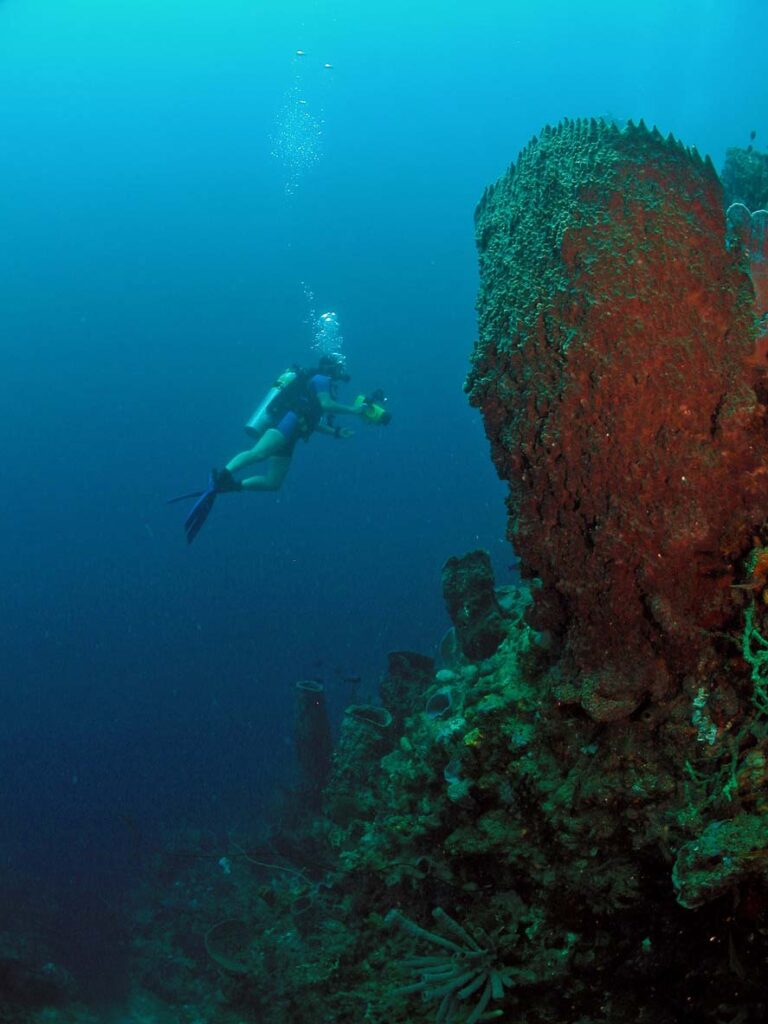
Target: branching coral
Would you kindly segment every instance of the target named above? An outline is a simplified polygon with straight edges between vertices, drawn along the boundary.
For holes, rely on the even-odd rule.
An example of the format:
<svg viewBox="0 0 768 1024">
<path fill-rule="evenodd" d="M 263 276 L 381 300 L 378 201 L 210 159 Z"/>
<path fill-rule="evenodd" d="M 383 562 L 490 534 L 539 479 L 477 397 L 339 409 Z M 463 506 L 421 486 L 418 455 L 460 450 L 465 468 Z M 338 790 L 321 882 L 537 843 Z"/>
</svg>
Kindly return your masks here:
<svg viewBox="0 0 768 1024">
<path fill-rule="evenodd" d="M 502 1010 L 486 1010 L 490 1003 L 503 999 L 505 987 L 514 987 L 512 971 L 499 963 L 497 946 L 483 931 L 475 930 L 477 938 L 439 907 L 433 911 L 434 918 L 452 937 L 448 937 L 421 927 L 397 910 L 391 910 L 387 916 L 387 922 L 441 949 L 441 954 L 404 958 L 399 964 L 417 976 L 418 980 L 396 990 L 400 994 L 421 992 L 424 1001 L 439 1000 L 435 1024 L 449 1024 L 460 1021 L 469 1024 L 497 1019 L 501 1016 Z M 471 1008 L 467 1005 L 474 996 L 477 1000 Z"/>
</svg>

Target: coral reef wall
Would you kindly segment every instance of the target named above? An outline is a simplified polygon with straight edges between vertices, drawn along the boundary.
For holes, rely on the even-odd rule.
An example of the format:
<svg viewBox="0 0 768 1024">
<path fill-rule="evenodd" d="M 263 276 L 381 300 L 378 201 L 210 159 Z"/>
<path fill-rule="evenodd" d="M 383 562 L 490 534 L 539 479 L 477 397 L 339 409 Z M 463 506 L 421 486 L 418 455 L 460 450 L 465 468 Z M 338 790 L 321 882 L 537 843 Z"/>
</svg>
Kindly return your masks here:
<svg viewBox="0 0 768 1024">
<path fill-rule="evenodd" d="M 480 257 L 479 336 L 467 385 L 472 403 L 481 408 L 497 471 L 509 484 L 509 533 L 527 576 L 541 579 L 532 622 L 563 644 L 563 667 L 580 676 L 584 707 L 597 719 L 624 716 L 649 696 L 658 697 L 708 649 L 710 635 L 724 627 L 732 614 L 734 568 L 768 509 L 764 407 L 756 400 L 751 360 L 756 338 L 751 287 L 743 252 L 728 249 L 721 185 L 710 161 L 642 125 L 624 129 L 593 119 L 548 128 L 522 152 L 516 165 L 484 195 L 475 216 Z"/>
<path fill-rule="evenodd" d="M 477 211 L 481 259 L 480 334 L 470 381 L 472 400 L 482 408 L 498 471 L 509 483 L 510 533 L 531 583 L 496 589 L 489 556 L 478 550 L 448 560 L 443 571 L 444 596 L 453 625 L 439 643 L 438 660 L 415 652 L 393 651 L 379 689 L 381 703 L 347 708 L 326 784 L 288 794 L 268 833 L 230 834 L 223 848 L 186 838 L 159 858 L 156 884 L 137 923 L 135 976 L 141 1005 L 179 1008 L 173 1024 L 205 1019 L 218 1024 L 359 1024 L 474 1024 L 495 1019 L 530 1024 L 760 1024 L 768 1019 L 768 464 L 768 377 L 755 305 L 753 213 L 745 207 L 727 229 L 721 187 L 709 163 L 656 133 L 591 121 L 545 130 Z M 315 732 L 297 729 L 297 754 L 312 782 L 318 776 Z"/>
</svg>

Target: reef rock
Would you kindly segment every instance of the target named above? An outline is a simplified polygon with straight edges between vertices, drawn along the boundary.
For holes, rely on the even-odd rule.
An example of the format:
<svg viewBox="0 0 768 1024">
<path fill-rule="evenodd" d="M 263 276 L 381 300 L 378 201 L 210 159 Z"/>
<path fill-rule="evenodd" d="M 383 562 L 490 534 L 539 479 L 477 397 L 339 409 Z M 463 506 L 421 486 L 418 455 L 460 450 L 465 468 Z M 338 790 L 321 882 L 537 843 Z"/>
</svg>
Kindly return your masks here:
<svg viewBox="0 0 768 1024">
<path fill-rule="evenodd" d="M 648 697 L 658 698 L 704 653 L 714 632 L 724 629 L 733 614 L 733 574 L 768 511 L 768 470 L 765 410 L 753 388 L 756 330 L 751 287 L 742 251 L 727 247 L 722 187 L 710 161 L 641 125 L 624 128 L 594 120 L 565 123 L 533 140 L 503 178 L 485 194 L 475 215 L 480 258 L 479 333 L 467 386 L 472 403 L 481 408 L 497 471 L 509 484 L 509 531 L 526 577 L 539 577 L 531 623 L 560 640 L 567 677 L 584 679 L 589 713 L 602 720 L 626 715 Z"/>
<path fill-rule="evenodd" d="M 503 611 L 496 595 L 494 578 L 489 554 L 482 550 L 474 550 L 462 556 L 449 558 L 442 569 L 442 584 L 445 603 L 456 632 L 456 636 L 463 655 L 470 660 L 481 660 L 494 654 L 506 635 L 506 625 Z"/>
<path fill-rule="evenodd" d="M 733 147 L 727 149 L 725 163 L 721 174 L 725 195 L 725 202 L 728 207 L 734 203 L 740 203 L 754 210 L 768 207 L 768 154 L 759 152 L 751 146 L 747 148 Z"/>
<path fill-rule="evenodd" d="M 731 820 L 713 820 L 696 840 L 684 845 L 677 854 L 672 876 L 679 903 L 690 910 L 736 889 L 737 885 L 752 876 L 766 877 L 766 849 L 768 845 L 768 819 L 764 816 L 742 814 Z"/>
<path fill-rule="evenodd" d="M 433 682 L 435 669 L 434 659 L 418 652 L 404 651 L 396 651 L 388 653 L 388 669 L 380 684 L 379 691 L 382 704 L 393 714 L 393 732 L 399 735 L 408 716 L 423 709 L 426 691 Z"/>
</svg>

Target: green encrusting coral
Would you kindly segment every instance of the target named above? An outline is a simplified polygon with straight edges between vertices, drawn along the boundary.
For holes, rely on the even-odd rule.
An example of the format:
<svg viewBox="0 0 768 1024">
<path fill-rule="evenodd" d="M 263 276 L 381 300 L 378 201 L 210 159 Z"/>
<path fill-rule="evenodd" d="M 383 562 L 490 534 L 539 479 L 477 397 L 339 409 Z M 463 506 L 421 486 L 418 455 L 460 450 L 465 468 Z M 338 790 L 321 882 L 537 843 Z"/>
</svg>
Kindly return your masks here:
<svg viewBox="0 0 768 1024">
<path fill-rule="evenodd" d="M 719 1019 L 706 1006 L 760 998 L 767 931 L 759 918 L 742 921 L 730 913 L 732 896 L 751 901 L 765 889 L 765 819 L 757 808 L 766 791 L 765 736 L 758 728 L 745 745 L 723 723 L 739 704 L 717 704 L 711 694 L 697 706 L 715 725 L 714 736 L 694 724 L 698 693 L 692 689 L 623 723 L 595 723 L 585 716 L 559 679 L 553 654 L 524 618 L 531 594 L 525 586 L 498 593 L 506 614 L 506 638 L 494 656 L 454 672 L 440 668 L 423 696 L 450 684 L 454 698 L 449 715 L 432 719 L 425 709 L 408 716 L 398 741 L 341 742 L 320 814 L 292 827 L 291 845 L 278 825 L 269 846 L 294 850 L 290 871 L 271 871 L 257 845 L 231 844 L 231 874 L 220 873 L 214 855 L 185 860 L 174 876 L 174 892 L 189 892 L 189 910 L 144 923 L 155 943 L 137 950 L 143 984 L 204 1006 L 212 1024 L 314 1024 L 318 1021 L 383 1024 L 428 1024 L 496 1019 L 523 1024 L 559 1024 L 563 1021 L 657 1024 Z M 250 926 L 251 946 L 237 953 L 247 975 L 205 965 L 202 938 L 210 924 L 230 916 Z M 165 964 L 162 981 L 152 970 L 156 956 Z M 738 963 L 745 977 L 729 971 L 731 961 Z M 178 1010 L 178 1024 L 191 1024 Z"/>
</svg>

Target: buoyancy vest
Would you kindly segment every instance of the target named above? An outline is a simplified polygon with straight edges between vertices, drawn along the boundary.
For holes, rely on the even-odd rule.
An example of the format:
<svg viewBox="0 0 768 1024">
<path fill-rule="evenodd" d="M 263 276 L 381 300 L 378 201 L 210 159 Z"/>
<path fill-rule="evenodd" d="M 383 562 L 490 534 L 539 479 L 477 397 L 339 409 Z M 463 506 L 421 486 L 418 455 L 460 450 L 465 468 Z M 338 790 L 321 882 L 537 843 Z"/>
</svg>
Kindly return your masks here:
<svg viewBox="0 0 768 1024">
<path fill-rule="evenodd" d="M 297 416 L 300 426 L 300 434 L 307 438 L 316 427 L 322 418 L 323 410 L 316 388 L 312 384 L 313 378 L 318 376 L 318 370 L 314 369 L 307 370 L 297 366 L 293 366 L 280 375 L 245 426 L 245 430 L 253 437 L 259 437 L 268 429 L 276 425 L 288 412 L 292 412 Z"/>
</svg>

